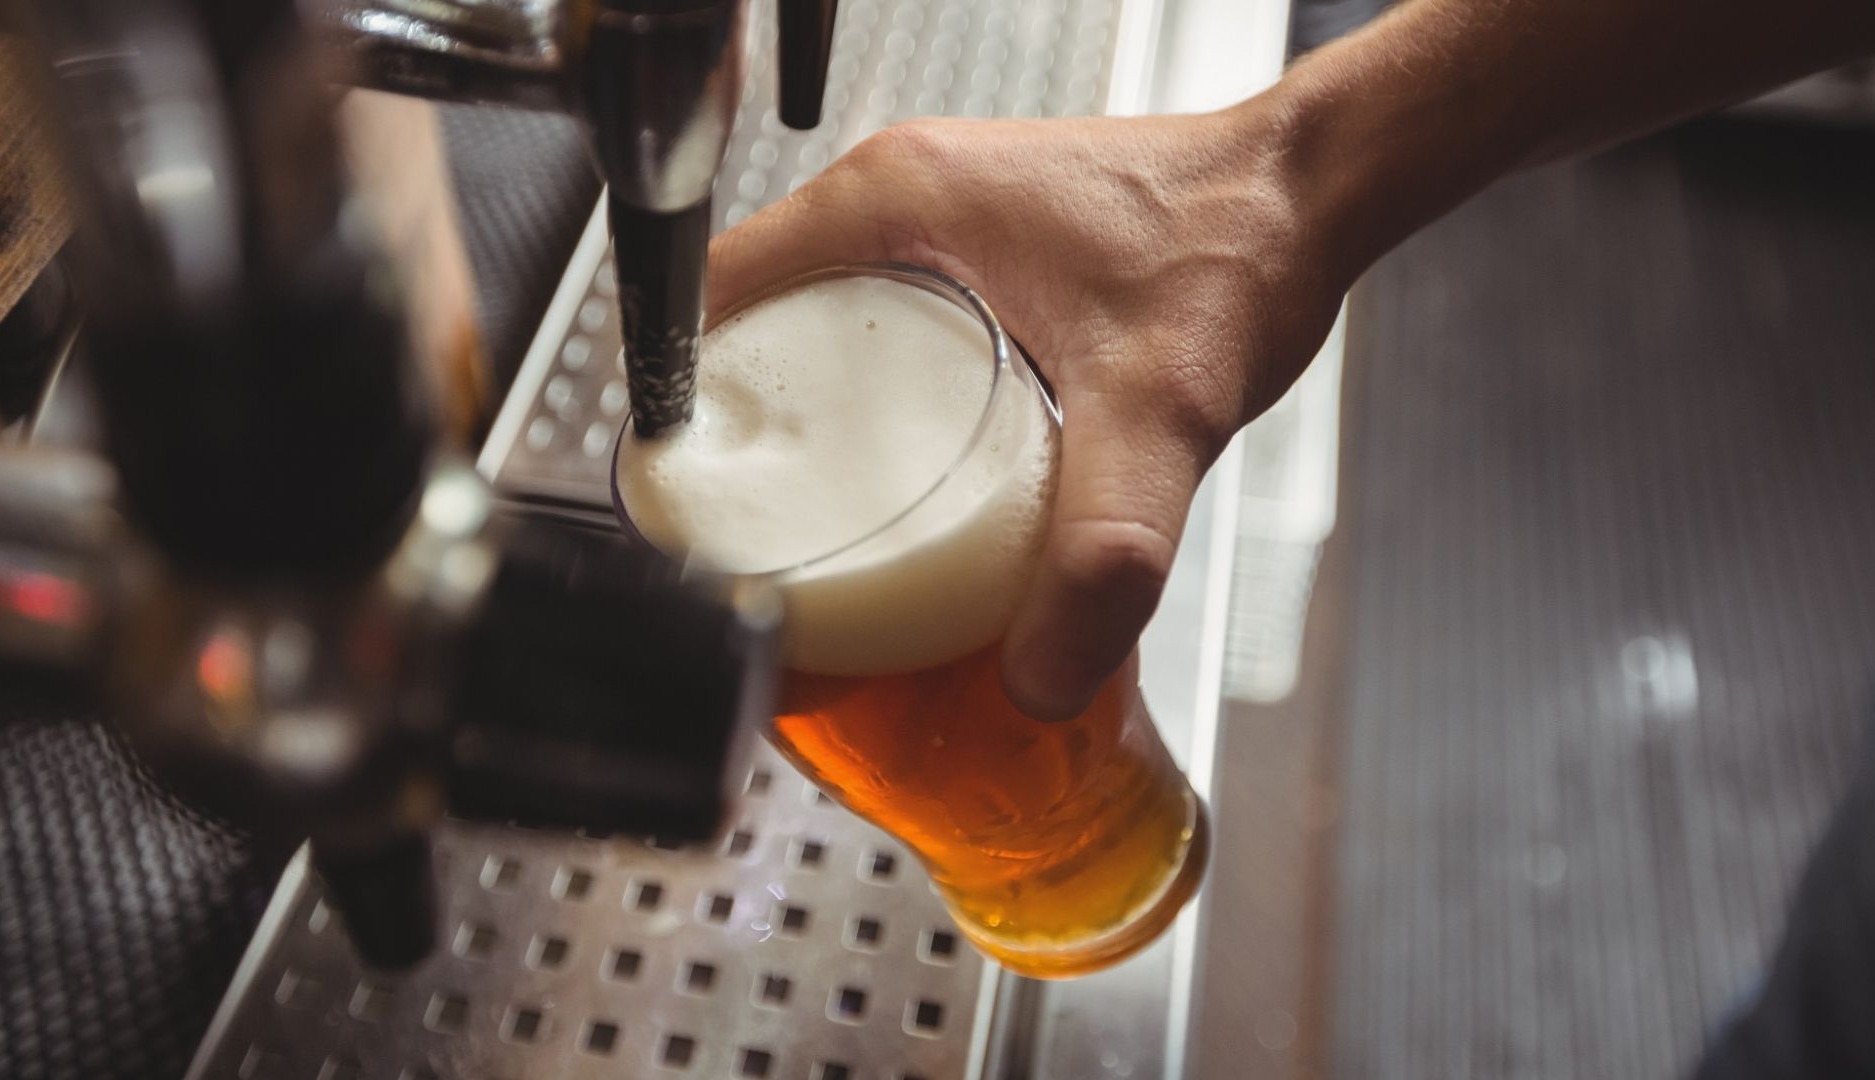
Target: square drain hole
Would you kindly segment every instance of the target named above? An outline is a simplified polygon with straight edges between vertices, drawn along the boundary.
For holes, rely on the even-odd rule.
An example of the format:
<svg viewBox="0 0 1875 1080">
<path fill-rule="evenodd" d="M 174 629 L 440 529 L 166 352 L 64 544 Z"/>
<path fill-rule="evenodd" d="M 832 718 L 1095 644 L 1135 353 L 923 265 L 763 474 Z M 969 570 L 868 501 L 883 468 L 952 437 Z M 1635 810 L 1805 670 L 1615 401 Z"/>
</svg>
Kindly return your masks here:
<svg viewBox="0 0 1875 1080">
<path fill-rule="evenodd" d="M 494 890 L 499 889 L 504 890 L 513 888 L 518 884 L 523 866 L 518 860 L 497 855 L 489 855 L 485 861 L 480 877 L 480 882 L 484 888 Z"/>
<path fill-rule="evenodd" d="M 665 1038 L 660 1054 L 660 1063 L 666 1066 L 679 1069 L 687 1069 L 694 1058 L 697 1044 L 695 1039 L 687 1035 L 679 1034 L 671 1034 Z"/>
<path fill-rule="evenodd" d="M 748 1078 L 765 1078 L 770 1076 L 774 1060 L 773 1054 L 767 1050 L 744 1047 L 738 1056 L 737 1071 L 738 1076 Z"/>
<path fill-rule="evenodd" d="M 352 994 L 349 1004 L 350 1015 L 355 1019 L 363 1022 L 374 1023 L 379 1021 L 388 1013 L 391 997 L 391 993 L 388 988 L 367 979 L 360 982 Z"/>
<path fill-rule="evenodd" d="M 867 992 L 861 988 L 850 986 L 840 986 L 835 989 L 830 997 L 828 1012 L 829 1018 L 844 1023 L 858 1023 L 864 1018 L 867 1002 Z"/>
<path fill-rule="evenodd" d="M 694 995 L 706 995 L 714 991 L 717 973 L 717 969 L 714 964 L 698 961 L 693 961 L 686 965 L 683 978 L 682 989 Z"/>
<path fill-rule="evenodd" d="M 862 951 L 875 951 L 879 948 L 883 938 L 884 927 L 881 920 L 870 916 L 861 916 L 849 920 L 847 928 L 847 947 Z"/>
<path fill-rule="evenodd" d="M 635 910 L 648 913 L 656 911 L 663 901 L 664 889 L 662 883 L 655 880 L 646 880 L 633 883 L 628 896 L 628 905 Z"/>
<path fill-rule="evenodd" d="M 719 925 L 727 922 L 733 910 L 733 895 L 720 893 L 706 894 L 699 902 L 699 913 L 704 920 Z"/>
<path fill-rule="evenodd" d="M 505 1017 L 502 1030 L 502 1037 L 512 1043 L 534 1043 L 544 1035 L 545 1021 L 544 1014 L 538 1008 L 521 1006 L 511 1006 Z"/>
<path fill-rule="evenodd" d="M 564 937 L 543 934 L 535 936 L 530 946 L 527 958 L 527 965 L 537 970 L 555 970 L 565 965 L 571 947 Z"/>
<path fill-rule="evenodd" d="M 570 867 L 561 867 L 556 873 L 552 887 L 552 895 L 557 899 L 570 902 L 583 900 L 590 894 L 595 880 L 592 872 L 584 868 Z"/>
<path fill-rule="evenodd" d="M 870 881 L 883 883 L 891 880 L 895 877 L 897 869 L 897 857 L 891 852 L 875 850 L 863 863 L 864 877 Z"/>
<path fill-rule="evenodd" d="M 619 1024 L 611 1021 L 593 1020 L 588 1023 L 581 1043 L 587 1052 L 598 1055 L 611 1055 L 615 1050 L 622 1030 Z"/>
<path fill-rule="evenodd" d="M 424 1023 L 429 1029 L 442 1033 L 452 1033 L 460 1031 L 466 1023 L 468 1012 L 467 998 L 457 994 L 437 992 L 432 995 L 425 1012 Z"/>
<path fill-rule="evenodd" d="M 827 856 L 827 843 L 821 838 L 803 837 L 795 839 L 791 846 L 791 862 L 796 866 L 803 869 L 818 870 Z"/>
<path fill-rule="evenodd" d="M 777 1007 L 785 1005 L 791 997 L 793 985 L 791 979 L 783 975 L 772 973 L 766 973 L 758 978 L 755 989 L 755 999 L 757 1003 Z"/>
<path fill-rule="evenodd" d="M 919 955 L 926 962 L 936 964 L 953 964 L 957 946 L 957 938 L 955 932 L 933 928 L 926 931 L 920 944 Z"/>
<path fill-rule="evenodd" d="M 276 988 L 274 998 L 279 1005 L 297 1008 L 305 1008 L 311 1006 L 318 998 L 323 986 L 318 980 L 289 968 L 284 972 Z"/>
<path fill-rule="evenodd" d="M 460 958 L 481 962 L 489 958 L 498 939 L 497 931 L 491 926 L 464 921 L 459 927 L 453 943 L 453 950 Z"/>
<path fill-rule="evenodd" d="M 942 1004 L 928 999 L 921 999 L 907 1005 L 905 1029 L 910 1034 L 934 1038 L 940 1034 L 944 1024 L 945 1010 Z"/>
<path fill-rule="evenodd" d="M 606 971 L 609 978 L 619 981 L 629 981 L 637 978 L 642 967 L 643 955 L 639 950 L 627 948 L 613 948 L 606 965 Z"/>
<path fill-rule="evenodd" d="M 787 904 L 781 906 L 774 921 L 782 933 L 792 936 L 800 936 L 805 933 L 810 921 L 810 914 L 808 910 L 797 905 Z"/>
</svg>

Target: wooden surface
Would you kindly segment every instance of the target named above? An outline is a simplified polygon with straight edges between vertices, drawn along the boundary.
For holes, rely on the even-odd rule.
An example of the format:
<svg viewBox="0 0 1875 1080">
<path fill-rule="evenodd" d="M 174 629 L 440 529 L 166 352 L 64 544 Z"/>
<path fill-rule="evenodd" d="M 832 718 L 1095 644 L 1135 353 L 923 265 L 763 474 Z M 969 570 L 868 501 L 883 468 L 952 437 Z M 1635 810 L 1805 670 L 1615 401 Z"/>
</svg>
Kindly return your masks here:
<svg viewBox="0 0 1875 1080">
<path fill-rule="evenodd" d="M 65 201 L 44 141 L 38 99 L 29 86 L 23 51 L 18 40 L 0 33 L 0 317 L 10 310 L 47 262 L 60 248 L 68 232 Z"/>
</svg>

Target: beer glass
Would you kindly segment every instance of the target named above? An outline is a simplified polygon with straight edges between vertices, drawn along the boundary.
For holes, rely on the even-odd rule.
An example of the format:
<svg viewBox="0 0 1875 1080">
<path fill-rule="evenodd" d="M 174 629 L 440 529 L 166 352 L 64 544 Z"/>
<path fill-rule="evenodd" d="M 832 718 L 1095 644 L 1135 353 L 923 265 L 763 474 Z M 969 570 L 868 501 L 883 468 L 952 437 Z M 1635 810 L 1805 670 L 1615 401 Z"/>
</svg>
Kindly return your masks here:
<svg viewBox="0 0 1875 1080">
<path fill-rule="evenodd" d="M 828 795 L 905 843 L 923 863 L 967 939 L 1015 973 L 1036 977 L 1073 977 L 1114 963 L 1141 949 L 1166 928 L 1198 887 L 1209 853 L 1206 809 L 1169 755 L 1141 698 L 1135 660 L 1106 683 L 1087 712 L 1067 722 L 1041 723 L 1023 714 L 1005 697 L 999 673 L 1000 639 L 1039 552 L 1053 490 L 1061 414 L 982 298 L 956 280 L 927 268 L 897 264 L 862 264 L 817 272 L 784 283 L 742 306 L 857 275 L 918 287 L 965 311 L 980 328 L 983 404 L 953 463 L 917 496 L 833 550 L 766 573 L 784 597 L 784 677 L 770 741 Z M 629 529 L 632 507 L 615 474 L 614 494 Z"/>
</svg>

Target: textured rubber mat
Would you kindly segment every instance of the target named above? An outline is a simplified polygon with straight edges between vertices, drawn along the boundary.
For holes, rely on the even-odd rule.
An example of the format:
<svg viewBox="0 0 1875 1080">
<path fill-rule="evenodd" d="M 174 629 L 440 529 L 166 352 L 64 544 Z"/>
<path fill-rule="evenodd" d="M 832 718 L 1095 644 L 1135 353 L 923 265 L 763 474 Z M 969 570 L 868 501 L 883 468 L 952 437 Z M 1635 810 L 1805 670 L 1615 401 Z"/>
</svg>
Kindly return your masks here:
<svg viewBox="0 0 1875 1080">
<path fill-rule="evenodd" d="M 600 192 L 600 183 L 575 121 L 560 115 L 481 106 L 439 105 L 438 112 L 465 242 L 475 280 L 480 321 L 498 390 L 506 392 Z"/>
<path fill-rule="evenodd" d="M 0 1077 L 10 1080 L 180 1077 L 274 885 L 281 860 L 253 856 L 232 834 L 193 815 L 156 788 L 105 730 L 95 723 L 35 716 L 31 703 L 14 700 L 0 719 Z"/>
<path fill-rule="evenodd" d="M 1334 983 L 1333 1074 L 1350 1078 L 1669 1077 L 1686 1069 L 1724 1009 L 1748 989 L 1775 935 L 1794 876 L 1843 782 L 1875 696 L 1875 186 L 1875 138 L 1710 121 L 1595 160 L 1517 179 L 1494 189 L 1383 261 L 1356 294 L 1348 357 L 1347 527 L 1356 546 Z"/>
</svg>

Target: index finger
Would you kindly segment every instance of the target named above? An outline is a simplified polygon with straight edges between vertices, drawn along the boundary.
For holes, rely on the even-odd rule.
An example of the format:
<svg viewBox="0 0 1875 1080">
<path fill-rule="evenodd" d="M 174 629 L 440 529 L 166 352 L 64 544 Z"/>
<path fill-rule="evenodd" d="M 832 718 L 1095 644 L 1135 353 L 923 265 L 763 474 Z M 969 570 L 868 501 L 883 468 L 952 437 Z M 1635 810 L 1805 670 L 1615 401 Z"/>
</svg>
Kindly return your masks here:
<svg viewBox="0 0 1875 1080">
<path fill-rule="evenodd" d="M 709 311 L 723 311 L 773 283 L 839 263 L 893 258 L 870 198 L 837 175 L 825 174 L 721 234 L 710 245 L 705 298 Z"/>
</svg>

